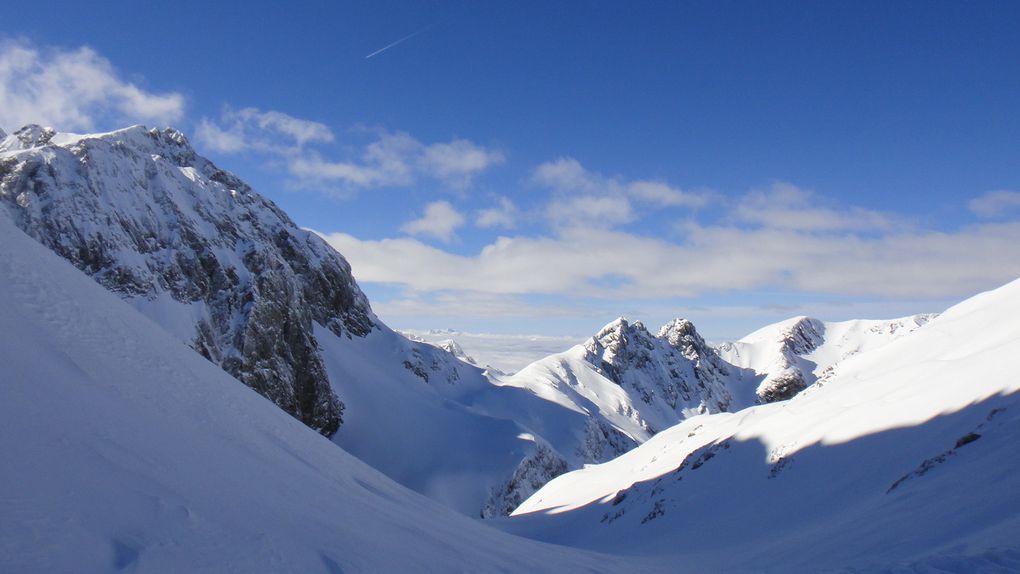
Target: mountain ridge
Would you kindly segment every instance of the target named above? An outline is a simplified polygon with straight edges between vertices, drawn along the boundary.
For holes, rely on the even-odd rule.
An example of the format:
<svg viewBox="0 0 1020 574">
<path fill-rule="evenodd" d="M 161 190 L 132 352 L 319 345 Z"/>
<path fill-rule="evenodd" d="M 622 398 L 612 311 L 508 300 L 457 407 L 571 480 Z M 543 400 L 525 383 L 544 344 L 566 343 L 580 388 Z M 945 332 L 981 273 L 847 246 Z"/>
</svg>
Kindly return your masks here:
<svg viewBox="0 0 1020 574">
<path fill-rule="evenodd" d="M 312 232 L 298 228 L 279 208 L 236 177 L 197 154 L 180 131 L 135 126 L 103 134 L 67 134 L 31 125 L 0 141 L 0 206 L 16 225 L 207 358 L 309 426 L 402 483 L 470 515 L 504 515 L 542 483 L 561 471 L 618 455 L 638 443 L 600 411 L 563 404 L 499 381 L 440 347 L 410 341 L 390 330 L 376 317 L 352 275 L 346 260 Z M 485 442 L 472 436 L 485 433 Z M 454 449 L 463 456 L 447 456 Z"/>
<path fill-rule="evenodd" d="M 787 400 L 756 405 L 734 413 L 705 414 L 681 422 L 613 461 L 560 475 L 523 503 L 505 526 L 512 532 L 566 545 L 681 558 L 694 570 L 775 571 L 895 571 L 894 564 L 916 564 L 920 571 L 940 565 L 952 571 L 999 572 L 995 559 L 985 561 L 981 556 L 1003 556 L 1006 564 L 1020 564 L 1008 557 L 1020 530 L 1016 433 L 1020 430 L 1020 387 L 1009 365 L 1020 345 L 1015 323 L 1000 318 L 1015 316 L 1020 305 L 1020 280 L 964 301 L 924 325 L 869 351 L 856 353 L 839 363 L 830 377 Z"/>
</svg>

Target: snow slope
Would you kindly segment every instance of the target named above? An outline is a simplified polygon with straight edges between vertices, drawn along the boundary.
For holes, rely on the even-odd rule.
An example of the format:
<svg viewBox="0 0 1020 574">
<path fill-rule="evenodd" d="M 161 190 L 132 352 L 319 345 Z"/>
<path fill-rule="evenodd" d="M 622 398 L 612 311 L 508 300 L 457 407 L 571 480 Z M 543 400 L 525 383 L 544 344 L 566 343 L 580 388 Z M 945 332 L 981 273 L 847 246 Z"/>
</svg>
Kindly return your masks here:
<svg viewBox="0 0 1020 574">
<path fill-rule="evenodd" d="M 540 539 L 601 550 L 678 559 L 693 569 L 790 572 L 854 568 L 910 572 L 931 570 L 1004 572 L 1020 567 L 1020 383 L 1014 359 L 1020 352 L 1020 280 L 960 303 L 924 327 L 876 349 L 845 359 L 830 378 L 788 401 L 756 406 L 738 412 L 697 416 L 660 433 L 641 446 L 611 462 L 568 473 L 551 482 L 520 506 L 506 528 Z"/>
<path fill-rule="evenodd" d="M 199 155 L 180 132 L 135 126 L 105 134 L 67 134 L 29 125 L 0 140 L 0 209 L 22 230 L 70 262 L 224 370 L 387 475 L 470 516 L 505 514 L 552 476 L 585 463 L 605 461 L 636 443 L 617 444 L 620 431 L 598 411 L 578 411 L 524 389 L 490 383 L 483 371 L 432 345 L 406 340 L 379 321 L 353 279 L 347 262 L 319 237 L 296 226 L 282 211 L 239 179 Z"/>
<path fill-rule="evenodd" d="M 620 572 L 633 562 L 544 544 L 503 534 L 400 487 L 257 395 L 16 228 L 0 212 L 0 285 L 5 297 L 0 309 L 0 363 L 3 367 L 0 407 L 0 570 L 8 572 L 494 572 Z"/>
<path fill-rule="evenodd" d="M 735 342 L 727 342 L 716 347 L 722 358 L 733 365 L 752 370 L 762 378 L 755 391 L 761 403 L 788 399 L 821 378 L 829 377 L 840 361 L 865 351 L 876 349 L 930 322 L 937 315 L 921 314 L 892 320 L 855 320 L 839 322 L 825 322 L 805 316 L 796 317 L 764 327 Z"/>
</svg>

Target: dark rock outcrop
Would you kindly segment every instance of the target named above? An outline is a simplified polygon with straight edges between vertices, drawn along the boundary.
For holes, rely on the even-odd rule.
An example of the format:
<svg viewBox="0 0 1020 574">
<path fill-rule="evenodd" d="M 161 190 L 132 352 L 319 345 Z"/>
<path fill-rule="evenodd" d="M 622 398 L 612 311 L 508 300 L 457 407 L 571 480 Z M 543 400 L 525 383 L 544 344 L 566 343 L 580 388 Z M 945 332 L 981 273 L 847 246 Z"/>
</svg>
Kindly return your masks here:
<svg viewBox="0 0 1020 574">
<path fill-rule="evenodd" d="M 137 126 L 107 134 L 75 138 L 36 126 L 27 126 L 5 139 L 0 151 L 0 204 L 21 229 L 145 312 L 189 314 L 193 332 L 183 337 L 198 352 L 315 430 L 330 436 L 340 427 L 343 404 L 331 389 L 313 331 L 316 322 L 339 336 L 358 337 L 368 334 L 377 323 L 367 301 L 353 279 L 348 263 L 319 237 L 296 226 L 278 207 L 252 190 L 247 184 L 198 155 L 179 131 L 168 129 L 161 131 Z"/>
<path fill-rule="evenodd" d="M 639 320 L 631 323 L 621 317 L 608 325 L 584 344 L 587 361 L 606 377 L 629 390 L 634 390 L 645 405 L 660 404 L 677 413 L 686 410 L 701 412 L 720 412 L 728 410 L 732 397 L 727 387 L 728 367 L 715 350 L 705 343 L 689 320 L 675 319 L 660 329 L 658 336 L 653 336 Z M 648 428 L 652 432 L 662 429 Z"/>
</svg>

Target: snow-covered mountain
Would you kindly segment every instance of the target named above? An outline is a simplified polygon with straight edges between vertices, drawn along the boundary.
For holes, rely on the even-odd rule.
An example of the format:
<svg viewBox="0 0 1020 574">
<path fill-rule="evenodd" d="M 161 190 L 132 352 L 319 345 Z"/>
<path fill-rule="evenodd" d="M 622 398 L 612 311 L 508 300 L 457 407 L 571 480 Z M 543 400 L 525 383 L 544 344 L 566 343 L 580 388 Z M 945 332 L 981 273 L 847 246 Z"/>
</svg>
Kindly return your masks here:
<svg viewBox="0 0 1020 574">
<path fill-rule="evenodd" d="M 0 362 L 3 366 L 0 407 L 0 517 L 0 570 L 7 572 L 460 572 L 622 572 L 642 562 L 544 544 L 507 535 L 403 488 L 270 404 L 12 225 L 7 214 L 0 212 L 0 285 L 5 297 L 0 309 Z"/>
<path fill-rule="evenodd" d="M 29 125 L 0 141 L 0 208 L 25 232 L 66 259 L 213 362 L 309 426 L 403 484 L 474 516 L 486 506 L 509 506 L 497 500 L 518 469 L 548 454 L 533 431 L 515 421 L 524 418 L 553 418 L 569 421 L 577 431 L 557 437 L 560 448 L 571 450 L 585 440 L 586 416 L 576 417 L 533 395 L 492 385 L 477 368 L 432 345 L 410 341 L 381 324 L 352 277 L 346 260 L 317 236 L 296 226 L 282 211 L 237 178 L 198 155 L 180 132 L 133 127 L 105 134 L 75 135 Z"/>
<path fill-rule="evenodd" d="M 865 351 L 876 349 L 930 322 L 936 315 L 922 314 L 891 320 L 857 320 L 838 322 L 825 322 L 805 316 L 796 317 L 764 327 L 737 341 L 724 343 L 717 347 L 721 357 L 731 364 L 754 371 L 761 379 L 756 389 L 758 400 L 765 403 L 789 399 L 817 381 L 831 376 L 838 363 L 847 358 Z"/>
<path fill-rule="evenodd" d="M 694 414 L 726 411 L 745 400 L 740 394 L 741 376 L 754 376 L 732 367 L 723 361 L 715 350 L 704 341 L 689 321 L 677 319 L 662 327 L 657 335 L 652 335 L 641 322 L 621 318 L 612 322 L 582 344 L 535 362 L 511 377 L 503 379 L 504 384 L 528 389 L 548 399 L 581 411 L 597 412 L 623 432 L 621 448 L 626 451 L 635 443 L 643 442 L 656 432 Z"/>
<path fill-rule="evenodd" d="M 606 551 L 658 556 L 697 571 L 899 571 L 1005 572 L 1020 567 L 1020 383 L 1014 363 L 1020 351 L 1020 280 L 960 303 L 918 330 L 913 327 L 925 319 L 908 318 L 894 327 L 860 322 L 824 326 L 829 339 L 876 340 L 910 331 L 881 346 L 843 359 L 824 382 L 786 401 L 753 406 L 739 412 L 693 416 L 613 461 L 559 476 L 522 504 L 506 528 L 543 540 Z M 824 345 L 816 345 L 812 357 L 821 365 Z"/>
<path fill-rule="evenodd" d="M 1011 365 L 1020 348 L 1020 281 L 966 301 L 937 317 L 833 323 L 798 317 L 713 349 L 686 320 L 674 320 L 653 335 L 639 322 L 616 320 L 579 346 L 536 362 L 512 376 L 489 376 L 448 348 L 408 340 L 375 318 L 342 257 L 236 178 L 197 155 L 180 132 L 140 128 L 83 137 L 30 126 L 0 140 L 0 349 L 4 394 L 0 407 L 0 449 L 7 463 L 0 477 L 0 569 L 14 571 L 677 571 L 1000 571 L 1020 568 L 1020 384 Z M 505 535 L 448 509 L 475 516 L 516 515 L 489 523 L 567 549 Z"/>
<path fill-rule="evenodd" d="M 545 398 L 529 389 L 488 379 L 483 370 L 438 347 L 409 340 L 380 323 L 352 277 L 346 260 L 315 235 L 297 227 L 283 212 L 236 177 L 198 155 L 179 131 L 133 127 L 105 134 L 74 135 L 30 125 L 0 140 L 0 208 L 18 227 L 118 295 L 183 342 L 315 430 L 399 482 L 467 514 L 503 515 L 553 476 L 583 464 L 608 460 L 646 438 L 617 427 L 618 416 Z"/>
<path fill-rule="evenodd" d="M 312 327 L 316 322 L 338 337 L 364 337 L 377 323 L 345 260 L 316 236 L 298 228 L 285 214 L 238 179 L 197 155 L 180 132 L 151 130 L 136 126 L 108 134 L 78 136 L 30 125 L 0 141 L 0 204 L 23 230 L 108 288 L 124 297 L 206 357 L 309 426 L 331 436 L 341 424 L 342 404 L 331 388 Z"/>
</svg>

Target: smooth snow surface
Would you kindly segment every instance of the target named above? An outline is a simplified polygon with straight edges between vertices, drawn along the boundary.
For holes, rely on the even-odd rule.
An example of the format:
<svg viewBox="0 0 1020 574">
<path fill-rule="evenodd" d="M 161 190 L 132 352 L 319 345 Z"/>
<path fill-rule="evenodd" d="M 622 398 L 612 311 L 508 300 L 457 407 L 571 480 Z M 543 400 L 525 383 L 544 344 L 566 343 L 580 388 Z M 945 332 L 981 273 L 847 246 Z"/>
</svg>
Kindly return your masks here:
<svg viewBox="0 0 1020 574">
<path fill-rule="evenodd" d="M 5 299 L 0 308 L 0 363 L 3 367 L 0 407 L 0 572 L 442 572 L 625 571 L 631 562 L 516 538 L 491 529 L 404 489 L 315 433 L 214 366 L 67 263 L 13 227 L 5 215 L 0 215 L 0 283 Z"/>
<path fill-rule="evenodd" d="M 820 571 L 849 567 L 908 572 L 935 570 L 1004 572 L 1020 566 L 1020 378 L 1015 361 L 1020 352 L 1020 280 L 954 306 L 928 325 L 879 348 L 845 359 L 830 377 L 788 401 L 688 419 L 615 460 L 559 476 L 522 504 L 506 527 L 545 540 L 620 553 L 681 557 L 693 570 Z"/>
<path fill-rule="evenodd" d="M 722 358 L 732 365 L 753 371 L 762 376 L 757 388 L 759 394 L 777 380 L 792 374 L 808 386 L 830 377 L 840 362 L 860 353 L 877 349 L 925 325 L 937 316 L 933 314 L 921 314 L 890 320 L 855 320 L 836 322 L 827 322 L 804 316 L 795 317 L 763 327 L 735 342 L 722 343 L 717 348 Z"/>
</svg>

